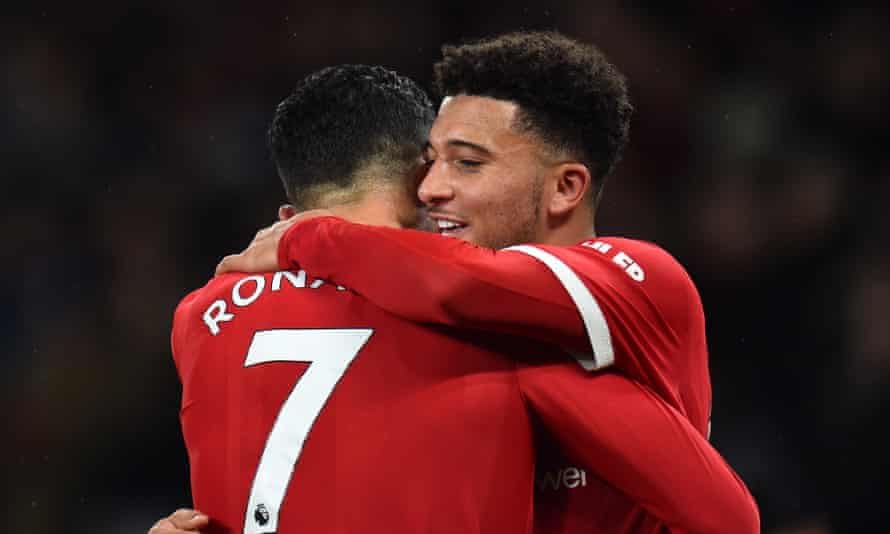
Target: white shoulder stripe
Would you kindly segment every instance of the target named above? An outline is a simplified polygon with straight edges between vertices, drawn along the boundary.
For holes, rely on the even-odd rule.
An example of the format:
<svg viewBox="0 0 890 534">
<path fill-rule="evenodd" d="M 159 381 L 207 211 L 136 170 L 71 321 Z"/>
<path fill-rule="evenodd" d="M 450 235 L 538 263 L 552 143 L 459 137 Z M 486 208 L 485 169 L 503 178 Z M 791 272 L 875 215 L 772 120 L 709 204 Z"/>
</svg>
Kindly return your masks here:
<svg viewBox="0 0 890 534">
<path fill-rule="evenodd" d="M 589 371 L 603 368 L 614 363 L 614 353 L 608 324 L 595 298 L 573 270 L 562 261 L 550 253 L 529 245 L 520 245 L 502 249 L 506 251 L 516 251 L 532 256 L 546 265 L 558 279 L 566 290 L 580 313 L 593 350 L 593 354 L 573 354 L 584 369 Z"/>
</svg>

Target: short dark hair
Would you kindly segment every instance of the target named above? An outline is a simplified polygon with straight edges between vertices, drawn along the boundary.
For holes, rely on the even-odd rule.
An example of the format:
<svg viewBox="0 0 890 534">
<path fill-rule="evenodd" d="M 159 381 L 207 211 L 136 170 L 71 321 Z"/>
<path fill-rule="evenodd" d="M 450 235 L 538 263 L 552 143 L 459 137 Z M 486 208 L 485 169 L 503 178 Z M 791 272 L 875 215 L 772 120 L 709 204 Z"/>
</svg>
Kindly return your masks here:
<svg viewBox="0 0 890 534">
<path fill-rule="evenodd" d="M 418 161 L 436 112 L 427 94 L 412 80 L 380 66 L 354 65 L 340 65 L 322 69 L 304 78 L 287 98 L 278 105 L 268 133 L 269 146 L 289 199 L 298 209 L 315 208 L 325 192 L 350 189 L 355 186 L 357 177 L 369 163 L 382 163 L 386 172 L 382 179 L 402 180 L 409 165 Z"/>
<path fill-rule="evenodd" d="M 555 149 L 567 152 L 589 167 L 594 180 L 593 197 L 598 197 L 606 176 L 613 170 L 628 140 L 630 120 L 633 112 L 624 77 L 595 46 L 579 42 L 555 32 L 517 32 L 471 42 L 458 46 L 447 45 L 442 47 L 443 58 L 434 65 L 434 83 L 440 97 L 463 94 L 488 97 L 514 102 L 519 106 L 518 129 L 532 132 Z"/>
</svg>

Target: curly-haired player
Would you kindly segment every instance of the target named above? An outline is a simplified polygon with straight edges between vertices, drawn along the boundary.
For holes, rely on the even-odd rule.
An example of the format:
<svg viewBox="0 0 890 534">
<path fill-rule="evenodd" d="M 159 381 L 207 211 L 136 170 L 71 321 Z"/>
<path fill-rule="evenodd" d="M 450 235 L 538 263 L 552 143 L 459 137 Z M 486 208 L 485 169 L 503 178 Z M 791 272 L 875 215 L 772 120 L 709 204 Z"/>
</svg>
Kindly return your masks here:
<svg viewBox="0 0 890 534">
<path fill-rule="evenodd" d="M 600 50 L 557 33 L 514 33 L 459 46 L 443 46 L 443 58 L 434 67 L 436 89 L 441 96 L 472 95 L 511 102 L 517 105 L 513 126 L 516 132 L 530 135 L 542 142 L 540 148 L 548 152 L 551 157 L 561 156 L 584 164 L 592 174 L 592 184 L 589 188 L 589 198 L 594 201 L 599 197 L 606 177 L 614 168 L 628 140 L 630 123 L 633 110 L 627 91 L 625 79 Z"/>
<path fill-rule="evenodd" d="M 594 217 L 605 179 L 618 160 L 626 142 L 632 109 L 623 77 L 597 48 L 549 31 L 509 34 L 443 49 L 443 58 L 434 67 L 435 81 L 443 100 L 425 151 L 429 168 L 418 193 L 443 237 L 352 224 L 333 217 L 297 217 L 289 230 L 281 224 L 241 255 L 223 261 L 222 270 L 272 267 L 301 267 L 352 288 L 390 312 L 414 321 L 536 338 L 565 348 L 587 370 L 613 371 L 640 381 L 685 418 L 703 438 L 708 434 L 711 397 L 703 311 L 697 290 L 680 263 L 654 244 L 629 239 L 595 236 Z M 579 463 L 586 453 L 565 427 L 555 427 L 550 434 L 575 445 L 539 448 L 536 523 L 539 532 L 660 532 L 665 525 L 683 530 L 671 517 L 699 518 L 714 532 L 758 531 L 758 513 L 752 497 L 733 520 L 693 499 L 680 498 L 671 509 L 657 507 L 637 491 L 649 482 L 618 492 L 614 480 L 590 476 Z M 696 482 L 681 474 L 673 478 L 677 494 L 689 496 Z M 645 461 L 676 467 L 671 459 L 649 457 Z M 583 406 L 584 411 L 611 409 L 591 403 Z M 649 439 L 656 443 L 663 438 L 654 428 Z"/>
</svg>

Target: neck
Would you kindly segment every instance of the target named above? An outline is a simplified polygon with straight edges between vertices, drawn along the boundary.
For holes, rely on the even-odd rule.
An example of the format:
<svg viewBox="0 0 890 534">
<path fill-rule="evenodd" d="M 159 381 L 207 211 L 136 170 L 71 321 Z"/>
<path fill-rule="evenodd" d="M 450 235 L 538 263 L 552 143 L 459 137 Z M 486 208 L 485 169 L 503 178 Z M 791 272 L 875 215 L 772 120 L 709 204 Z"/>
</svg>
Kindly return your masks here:
<svg viewBox="0 0 890 534">
<path fill-rule="evenodd" d="M 371 191 L 364 194 L 356 201 L 329 207 L 329 211 L 334 215 L 354 223 L 397 228 L 401 228 L 410 224 L 406 219 L 406 214 L 416 210 L 411 205 L 406 212 L 406 200 L 401 192 L 385 191 Z"/>
<path fill-rule="evenodd" d="M 582 241 L 596 237 L 594 225 L 589 222 L 587 224 L 565 225 L 551 230 L 542 242 L 546 244 L 562 246 L 569 246 L 574 245 Z"/>
<path fill-rule="evenodd" d="M 546 229 L 540 243 L 561 246 L 571 246 L 585 240 L 595 238 L 596 234 L 593 214 L 588 210 L 582 209 L 578 209 L 563 217 L 555 220 L 553 219 L 548 220 Z"/>
</svg>

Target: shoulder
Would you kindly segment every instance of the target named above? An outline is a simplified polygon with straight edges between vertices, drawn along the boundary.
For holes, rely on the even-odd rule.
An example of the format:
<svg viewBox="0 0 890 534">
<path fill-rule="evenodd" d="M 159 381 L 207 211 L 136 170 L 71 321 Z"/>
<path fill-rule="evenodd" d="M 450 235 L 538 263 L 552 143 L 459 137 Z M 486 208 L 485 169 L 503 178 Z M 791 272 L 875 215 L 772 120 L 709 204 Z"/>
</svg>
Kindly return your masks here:
<svg viewBox="0 0 890 534">
<path fill-rule="evenodd" d="M 593 277 L 614 276 L 616 280 L 639 284 L 645 287 L 666 284 L 678 284 L 684 287 L 692 283 L 688 273 L 677 259 L 661 247 L 651 242 L 618 237 L 602 237 L 586 240 L 571 246 L 535 245 L 512 248 L 538 249 L 524 252 L 540 256 L 540 251 L 559 260 L 570 267 L 579 275 Z"/>
<path fill-rule="evenodd" d="M 172 325 L 171 342 L 175 358 L 179 348 L 197 332 L 197 327 L 202 324 L 201 319 L 206 309 L 215 301 L 230 291 L 233 284 L 239 277 L 235 274 L 228 274 L 213 278 L 203 286 L 190 292 L 180 300 L 174 310 Z"/>
<path fill-rule="evenodd" d="M 649 302 L 669 315 L 684 314 L 690 307 L 700 309 L 700 297 L 687 271 L 677 259 L 660 246 L 650 242 L 619 237 L 603 237 L 586 240 L 571 246 L 534 245 L 536 248 L 554 257 L 578 275 L 597 296 L 611 296 L 617 299 L 634 301 L 640 303 Z"/>
<path fill-rule="evenodd" d="M 214 301 L 221 298 L 226 298 L 231 292 L 232 288 L 238 280 L 244 277 L 244 273 L 230 273 L 223 275 L 214 277 L 203 286 L 193 290 L 180 300 L 175 309 L 174 314 L 174 326 L 178 323 L 186 320 L 194 311 L 210 304 Z"/>
<path fill-rule="evenodd" d="M 623 269 L 637 281 L 641 294 L 659 310 L 662 316 L 671 318 L 675 326 L 697 324 L 701 319 L 703 312 L 700 295 L 689 273 L 679 260 L 659 245 L 651 242 L 617 237 L 607 237 L 583 242 L 575 247 L 591 250 L 602 249 L 604 245 L 611 247 L 605 253 L 598 251 L 599 255 Z"/>
<path fill-rule="evenodd" d="M 698 300 L 698 292 L 688 272 L 678 259 L 662 247 L 652 242 L 619 237 L 605 237 L 597 239 L 585 241 L 574 247 L 593 251 L 625 271 L 633 279 L 641 283 L 648 294 L 664 294 L 671 299 L 681 296 Z M 608 246 L 606 252 L 601 249 Z"/>
<path fill-rule="evenodd" d="M 681 262 L 662 247 L 652 242 L 618 237 L 604 237 L 604 238 L 585 241 L 581 243 L 576 247 L 594 251 L 598 247 L 597 242 L 607 245 L 612 248 L 605 252 L 597 251 L 617 265 L 629 267 L 636 264 L 645 276 L 653 277 L 662 282 L 675 282 L 683 285 L 692 284 L 691 278 Z"/>
</svg>

